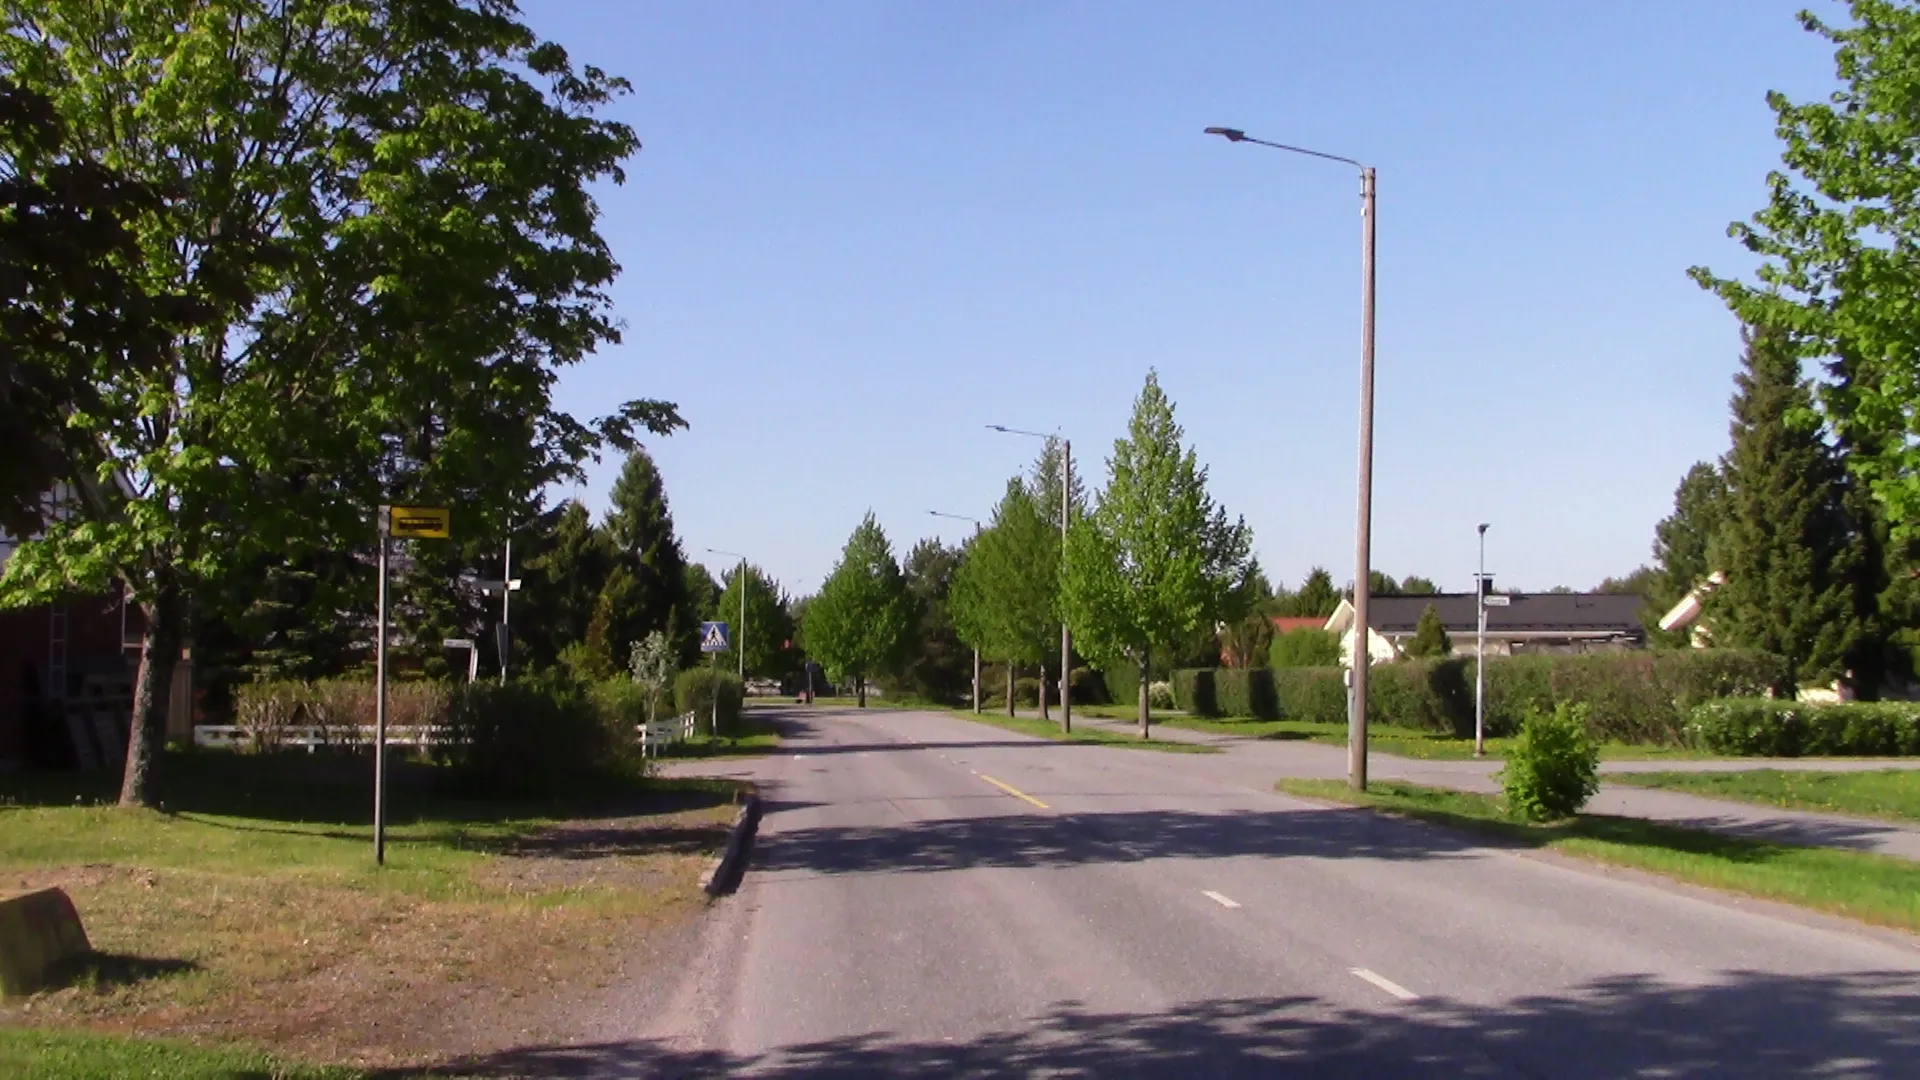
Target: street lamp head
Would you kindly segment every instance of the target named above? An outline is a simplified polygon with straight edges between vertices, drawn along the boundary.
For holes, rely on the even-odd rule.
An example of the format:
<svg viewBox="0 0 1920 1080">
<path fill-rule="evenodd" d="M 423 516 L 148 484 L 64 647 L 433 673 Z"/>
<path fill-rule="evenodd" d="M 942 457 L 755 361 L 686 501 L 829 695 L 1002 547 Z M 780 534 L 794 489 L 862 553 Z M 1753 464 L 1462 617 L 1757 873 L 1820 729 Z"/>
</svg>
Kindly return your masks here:
<svg viewBox="0 0 1920 1080">
<path fill-rule="evenodd" d="M 1238 142 L 1246 140 L 1246 134 L 1242 130 L 1224 127 L 1209 127 L 1205 129 L 1205 134 L 1218 135 L 1224 137 L 1232 142 Z"/>
<path fill-rule="evenodd" d="M 989 429 L 1004 433 L 1008 432 L 1010 430 L 1003 425 L 989 424 L 985 426 Z"/>
<path fill-rule="evenodd" d="M 1478 531 L 1482 536 L 1486 533 L 1489 527 L 1488 523 L 1482 523 L 1478 525 Z"/>
</svg>

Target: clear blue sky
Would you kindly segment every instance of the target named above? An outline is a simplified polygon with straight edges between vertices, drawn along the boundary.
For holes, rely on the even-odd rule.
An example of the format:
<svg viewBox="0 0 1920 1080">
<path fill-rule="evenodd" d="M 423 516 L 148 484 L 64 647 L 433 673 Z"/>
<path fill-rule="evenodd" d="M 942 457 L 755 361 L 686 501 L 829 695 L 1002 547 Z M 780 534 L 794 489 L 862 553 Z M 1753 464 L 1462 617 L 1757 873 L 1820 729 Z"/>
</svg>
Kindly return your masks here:
<svg viewBox="0 0 1920 1080">
<path fill-rule="evenodd" d="M 1269 576 L 1295 586 L 1312 564 L 1352 578 L 1359 327 L 1358 180 L 1344 167 L 1202 136 L 1211 124 L 1363 159 L 1379 168 L 1379 324 L 1374 566 L 1467 589 L 1475 566 L 1475 523 L 1491 522 L 1488 563 L 1504 587 L 1586 586 L 1639 565 L 1684 469 L 1724 450 L 1738 328 L 1720 304 L 1685 278 L 1688 265 L 1747 266 L 1724 227 L 1758 208 L 1778 153 L 1764 92 L 1817 95 L 1831 82 L 1831 54 L 1792 18 L 1803 0 L 1501 2 L 665 4 L 604 0 L 526 0 L 535 30 L 635 85 L 616 111 L 644 140 L 625 186 L 605 190 L 603 230 L 626 270 L 613 291 L 627 340 L 566 374 L 560 404 L 581 415 L 640 395 L 677 401 L 692 429 L 652 443 L 689 555 L 719 565 L 706 546 L 743 551 L 798 593 L 815 590 L 859 517 L 871 507 L 902 554 L 921 535 L 961 539 L 972 527 L 927 516 L 929 508 L 982 517 L 1038 445 L 984 430 L 987 423 L 1067 432 L 1095 490 L 1147 370 L 1156 367 L 1225 507 L 1247 519 Z M 617 462 L 606 462 L 583 493 L 598 512 Z"/>
</svg>

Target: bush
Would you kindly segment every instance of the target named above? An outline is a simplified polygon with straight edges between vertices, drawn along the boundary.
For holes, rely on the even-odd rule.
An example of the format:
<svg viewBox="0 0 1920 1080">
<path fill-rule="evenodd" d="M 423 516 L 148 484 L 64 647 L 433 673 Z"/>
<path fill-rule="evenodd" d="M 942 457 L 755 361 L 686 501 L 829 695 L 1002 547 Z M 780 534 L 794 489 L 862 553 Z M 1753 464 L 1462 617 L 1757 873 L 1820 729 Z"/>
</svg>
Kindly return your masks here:
<svg viewBox="0 0 1920 1080">
<path fill-rule="evenodd" d="M 726 734 L 737 730 L 743 696 L 743 685 L 737 674 L 717 670 L 711 667 L 696 667 L 680 672 L 674 683 L 674 702 L 677 713 L 693 713 L 699 726 L 703 728 L 715 723 L 715 697 L 718 696 L 717 728 L 719 733 Z"/>
<path fill-rule="evenodd" d="M 1072 670 L 1070 683 L 1073 697 L 1073 702 L 1077 705 L 1101 705 L 1110 704 L 1112 700 L 1105 681 L 1099 673 L 1086 667 L 1077 667 Z"/>
<path fill-rule="evenodd" d="M 1149 684 L 1148 691 L 1149 709 L 1169 710 L 1177 708 L 1170 683 L 1165 681 L 1157 681 Z"/>
<path fill-rule="evenodd" d="M 1342 724 L 1347 722 L 1347 693 L 1344 668 L 1334 667 L 1276 667 L 1270 671 L 1278 710 L 1281 718 L 1319 723 Z"/>
<path fill-rule="evenodd" d="M 1222 712 L 1216 694 L 1216 671 L 1212 669 L 1182 669 L 1173 671 L 1169 686 L 1174 706 L 1192 715 L 1207 717 L 1221 716 Z"/>
<path fill-rule="evenodd" d="M 1110 702 L 1131 704 L 1137 702 L 1139 691 L 1139 669 L 1135 665 L 1122 663 L 1114 667 L 1101 670 L 1100 674 Z"/>
<path fill-rule="evenodd" d="M 1820 704 L 1764 699 L 1732 699 L 1700 703 L 1691 711 L 1690 732 L 1693 745 L 1718 753 L 1749 756 L 1797 757 L 1804 756 L 1887 756 L 1920 754 L 1920 704 L 1904 702 L 1853 702 Z"/>
<path fill-rule="evenodd" d="M 1306 668 L 1339 666 L 1342 660 L 1339 635 L 1321 629 L 1305 628 L 1277 635 L 1273 639 L 1269 650 L 1270 666 L 1274 668 Z"/>
<path fill-rule="evenodd" d="M 1020 677 L 1015 680 L 1014 689 L 1015 701 L 1018 706 L 1037 707 L 1040 689 L 1040 681 L 1033 677 Z"/>
<path fill-rule="evenodd" d="M 457 686 L 445 691 L 447 737 L 432 748 L 433 757 L 448 768 L 445 778 L 450 787 L 461 793 L 490 796 L 553 795 L 579 783 L 584 775 L 612 765 L 626 740 L 604 723 L 580 686 L 564 676 L 540 675 L 500 684 L 487 681 Z"/>
<path fill-rule="evenodd" d="M 1506 755 L 1506 763 L 1499 776 L 1510 812 L 1530 821 L 1552 821 L 1574 816 L 1598 790 L 1598 747 L 1590 734 L 1586 706 L 1562 702 L 1551 710 L 1530 709 Z"/>
</svg>

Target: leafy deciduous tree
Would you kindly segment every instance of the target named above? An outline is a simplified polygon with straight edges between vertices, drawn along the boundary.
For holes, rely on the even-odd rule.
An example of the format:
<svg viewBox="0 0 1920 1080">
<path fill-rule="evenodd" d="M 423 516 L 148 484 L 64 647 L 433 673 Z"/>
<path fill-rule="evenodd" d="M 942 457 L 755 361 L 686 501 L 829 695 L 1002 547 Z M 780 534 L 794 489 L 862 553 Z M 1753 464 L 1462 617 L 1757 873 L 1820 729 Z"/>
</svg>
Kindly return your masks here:
<svg viewBox="0 0 1920 1080">
<path fill-rule="evenodd" d="M 869 512 L 851 535 L 835 567 L 808 606 L 805 628 L 807 652 L 825 665 L 837 681 L 852 679 L 860 707 L 865 707 L 868 679 L 897 669 L 907 644 L 910 611 L 904 581 L 883 530 Z"/>
<path fill-rule="evenodd" d="M 98 395 L 93 407 L 69 413 L 56 471 L 79 484 L 74 515 L 18 549 L 0 582 L 0 603 L 33 603 L 65 590 L 122 583 L 147 617 L 121 802 L 156 803 L 165 689 L 192 597 L 271 554 L 369 546 L 375 504 L 425 502 L 460 506 L 455 528 L 500 519 L 607 443 L 624 448 L 639 428 L 664 433 L 681 423 L 672 405 L 633 401 L 590 426 L 554 409 L 550 393 L 559 370 L 618 337 L 604 289 L 618 269 L 597 231 L 591 184 L 613 178 L 639 144 L 628 127 L 594 117 L 626 84 L 590 67 L 576 71 L 559 46 L 539 41 L 501 0 L 285 0 L 207 0 L 182 15 L 170 5 L 113 5 L 80 0 L 13 0 L 0 13 L 0 74 L 49 98 L 74 147 L 121 177 L 169 194 L 127 221 L 152 290 L 205 303 L 209 317 L 170 334 L 149 365 L 106 352 L 82 357 L 75 375 Z"/>
<path fill-rule="evenodd" d="M 1076 523 L 1069 535 L 1063 565 L 1063 604 L 1077 639 L 1092 656 L 1135 663 L 1139 672 L 1139 719 L 1142 738 L 1150 735 L 1148 691 L 1153 650 L 1177 645 L 1208 629 L 1230 602 L 1230 591 L 1247 577 L 1251 535 L 1242 520 L 1231 521 L 1206 491 L 1206 474 L 1192 449 L 1180 446 L 1183 433 L 1174 418 L 1174 408 L 1151 371 L 1135 404 L 1126 438 L 1118 439 L 1108 463 L 1109 479 L 1092 513 Z"/>
</svg>

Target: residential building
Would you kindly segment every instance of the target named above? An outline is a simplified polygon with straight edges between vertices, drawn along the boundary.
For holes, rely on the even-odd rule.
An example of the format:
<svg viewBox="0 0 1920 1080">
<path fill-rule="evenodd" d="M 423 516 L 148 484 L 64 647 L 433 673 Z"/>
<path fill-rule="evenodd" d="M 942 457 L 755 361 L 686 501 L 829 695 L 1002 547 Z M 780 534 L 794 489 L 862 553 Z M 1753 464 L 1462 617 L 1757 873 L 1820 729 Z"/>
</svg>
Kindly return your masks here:
<svg viewBox="0 0 1920 1080">
<path fill-rule="evenodd" d="M 1640 616 L 1643 601 L 1639 597 L 1606 594 L 1534 593 L 1492 597 L 1487 610 L 1486 655 L 1507 656 L 1538 653 L 1601 652 L 1638 648 L 1645 644 L 1645 629 Z M 1476 641 L 1475 595 L 1471 592 L 1377 597 L 1370 598 L 1368 655 L 1373 663 L 1390 662 L 1403 656 L 1427 607 L 1432 605 L 1451 641 L 1453 656 L 1474 656 Z M 1353 607 L 1344 599 L 1323 626 L 1341 636 L 1343 662 L 1350 666 L 1353 653 Z"/>
</svg>

